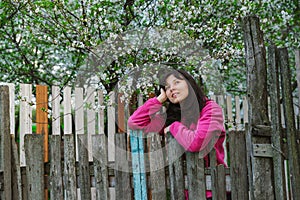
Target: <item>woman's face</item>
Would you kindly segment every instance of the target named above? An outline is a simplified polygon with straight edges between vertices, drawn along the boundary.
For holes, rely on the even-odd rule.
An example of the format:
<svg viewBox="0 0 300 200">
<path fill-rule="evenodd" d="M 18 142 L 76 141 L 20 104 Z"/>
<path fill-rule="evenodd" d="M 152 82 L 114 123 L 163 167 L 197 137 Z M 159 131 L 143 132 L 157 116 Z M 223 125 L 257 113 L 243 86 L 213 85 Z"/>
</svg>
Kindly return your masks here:
<svg viewBox="0 0 300 200">
<path fill-rule="evenodd" d="M 188 85 L 186 81 L 185 80 L 176 78 L 174 75 L 169 75 L 166 80 L 166 84 L 165 88 L 167 97 L 172 103 L 176 104 L 181 102 L 185 99 L 186 99 L 189 93 Z"/>
</svg>

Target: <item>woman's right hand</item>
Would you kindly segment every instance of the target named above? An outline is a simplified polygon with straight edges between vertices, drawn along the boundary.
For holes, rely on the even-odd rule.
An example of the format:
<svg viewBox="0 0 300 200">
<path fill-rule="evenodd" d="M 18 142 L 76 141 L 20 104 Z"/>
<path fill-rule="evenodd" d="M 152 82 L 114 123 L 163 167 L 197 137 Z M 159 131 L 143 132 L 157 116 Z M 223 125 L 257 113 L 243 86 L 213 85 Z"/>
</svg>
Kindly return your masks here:
<svg viewBox="0 0 300 200">
<path fill-rule="evenodd" d="M 161 88 L 160 91 L 161 92 L 159 96 L 157 98 L 158 101 L 162 103 L 163 103 L 167 100 L 167 96 L 165 91 L 163 91 L 165 90 Z"/>
</svg>

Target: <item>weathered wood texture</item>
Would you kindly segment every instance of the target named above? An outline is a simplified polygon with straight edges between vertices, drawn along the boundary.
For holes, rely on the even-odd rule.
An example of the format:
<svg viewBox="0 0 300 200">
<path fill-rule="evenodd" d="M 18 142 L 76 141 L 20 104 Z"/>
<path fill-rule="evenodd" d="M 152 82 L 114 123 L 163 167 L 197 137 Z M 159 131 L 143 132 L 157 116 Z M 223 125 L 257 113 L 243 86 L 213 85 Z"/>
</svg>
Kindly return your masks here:
<svg viewBox="0 0 300 200">
<path fill-rule="evenodd" d="M 19 154 L 18 150 L 17 145 L 15 142 L 15 138 L 13 136 L 11 140 L 12 159 L 11 167 L 12 185 L 12 200 L 18 200 L 22 199 L 22 193 L 21 176 L 21 170 L 20 163 Z"/>
<path fill-rule="evenodd" d="M 284 158 L 281 141 L 282 141 L 282 131 L 280 115 L 280 96 L 279 81 L 277 53 L 277 49 L 275 45 L 270 45 L 268 48 L 268 59 L 269 79 L 270 85 L 269 83 L 270 105 L 271 109 L 270 113 L 271 115 L 272 129 L 272 135 L 271 140 L 274 147 L 272 151 L 273 155 L 274 177 L 275 195 L 276 199 L 286 199 L 285 183 L 284 174 Z"/>
<path fill-rule="evenodd" d="M 247 192 L 249 187 L 248 178 L 248 172 L 247 165 L 244 164 L 247 163 L 246 137 L 245 131 L 230 131 L 228 135 L 229 135 L 229 147 L 230 161 L 231 159 L 230 165 L 231 187 L 231 191 L 232 199 L 234 200 L 245 199 L 249 199 L 249 193 Z"/>
<path fill-rule="evenodd" d="M 249 155 L 272 159 L 274 149 L 270 143 L 251 143 L 252 137 L 249 141 L 243 131 L 248 121 L 247 97 L 212 96 L 223 108 L 225 120 L 228 126 L 229 143 L 225 143 L 225 147 L 229 147 L 229 155 L 226 159 L 230 165 L 230 170 L 221 165 L 217 165 L 212 151 L 210 158 L 210 167 L 204 167 L 203 155 L 195 153 L 186 153 L 181 147 L 181 150 L 174 148 L 174 144 L 179 146 L 175 139 L 170 144 L 166 142 L 164 137 L 156 133 L 151 133 L 147 135 L 143 135 L 142 131 L 134 131 L 139 134 L 135 137 L 138 146 L 130 145 L 130 134 L 122 134 L 126 128 L 125 118 L 126 112 L 123 104 L 119 105 L 120 101 L 116 101 L 111 98 L 107 108 L 103 106 L 103 94 L 98 92 L 98 106 L 96 100 L 84 97 L 87 93 L 89 97 L 97 93 L 92 91 L 83 94 L 83 90 L 77 90 L 73 96 L 70 88 L 64 89 L 64 101 L 60 106 L 60 88 L 52 87 L 54 94 L 50 95 L 53 107 L 52 130 L 53 137 L 49 135 L 49 163 L 41 164 L 47 179 L 35 179 L 41 187 L 49 188 L 50 199 L 164 199 L 184 199 L 187 189 L 190 199 L 205 199 L 205 189 L 212 190 L 214 199 L 225 199 L 226 191 L 232 191 L 232 199 L 249 199 L 248 193 L 249 187 L 248 178 L 253 174 L 246 170 L 250 159 L 245 148 L 247 140 Z M 25 170 L 27 166 L 21 167 L 17 152 L 17 146 L 14 139 L 11 139 L 13 152 L 11 185 L 12 199 L 29 199 L 30 181 L 33 181 L 30 173 Z M 271 142 L 272 126 L 258 124 L 252 127 L 251 136 L 258 138 L 262 136 Z M 86 137 L 91 134 L 91 142 L 85 139 L 80 139 L 76 147 L 75 136 Z M 109 123 L 108 127 L 104 127 L 104 110 L 108 111 L 106 119 Z M 136 187 L 134 183 L 135 177 L 139 177 L 140 186 Z M 102 106 L 99 113 L 88 109 Z M 29 94 L 31 85 L 22 89 Z M 34 156 L 30 151 L 25 154 L 35 160 Z M 115 118 L 121 123 L 118 130 L 116 125 Z M 140 197 L 136 198 L 134 191 L 139 190 Z M 3 183 L 3 173 L 0 172 L 0 183 Z M 89 152 L 93 155 L 92 160 L 86 156 Z M 41 188 L 39 196 L 44 196 L 44 192 Z M 74 122 L 70 113 L 75 113 Z M 29 116 L 31 108 L 26 108 Z M 136 164 L 129 162 L 137 159 Z M 115 153 L 108 156 L 108 151 Z M 77 160 L 74 158 L 77 151 Z M 286 172 L 286 178 L 290 174 Z M 64 122 L 61 127 L 60 121 Z M 75 110 L 73 107 L 75 99 Z M 32 104 L 27 101 L 28 106 Z M 38 155 L 37 160 L 42 156 Z M 93 118 L 98 115 L 98 119 Z"/>
<path fill-rule="evenodd" d="M 19 136 L 20 140 L 19 148 L 20 152 L 20 163 L 22 167 L 26 166 L 24 147 L 24 136 L 27 134 L 31 134 L 32 132 L 32 106 L 31 108 L 32 101 L 31 103 L 32 97 L 32 85 L 28 84 L 20 84 L 20 100 L 21 98 L 20 105 L 20 115 L 20 132 Z"/>
<path fill-rule="evenodd" d="M 267 94 L 267 78 L 266 55 L 263 37 L 263 34 L 260 29 L 258 17 L 250 16 L 243 19 L 243 24 L 244 38 L 247 73 L 247 95 L 249 103 L 249 123 L 248 132 L 250 141 L 247 141 L 251 144 L 270 144 L 270 138 L 263 135 L 255 136 L 252 131 L 254 127 L 261 126 L 261 125 L 266 126 L 270 125 L 268 117 Z M 273 174 L 272 159 L 263 157 L 257 157 L 253 155 L 249 149 L 251 165 L 250 177 L 250 189 L 251 199 L 275 199 L 274 194 Z M 252 148 L 250 144 L 248 148 Z"/>
<path fill-rule="evenodd" d="M 116 143 L 115 141 L 116 146 L 115 153 L 116 151 L 115 157 L 116 155 L 115 162 L 115 178 L 116 184 L 115 188 L 116 192 L 116 199 L 132 200 L 132 192 L 130 180 L 130 176 L 129 172 L 130 172 L 129 166 L 129 162 L 127 158 L 126 143 L 126 134 L 118 133 L 115 136 Z"/>
<path fill-rule="evenodd" d="M 148 135 L 149 157 L 150 172 L 150 177 L 151 195 L 153 200 L 162 200 L 166 199 L 166 190 L 167 192 L 166 184 L 165 167 L 166 165 L 164 157 L 164 154 L 161 142 L 162 142 L 161 136 L 156 133 L 149 133 Z"/>
<path fill-rule="evenodd" d="M 26 193 L 27 193 L 29 199 L 43 200 L 44 198 L 44 164 L 44 137 L 43 135 L 29 134 L 25 136 L 25 149 L 26 167 L 27 183 L 28 185 Z"/>
<path fill-rule="evenodd" d="M 77 135 L 79 159 L 78 162 L 78 171 L 79 169 L 78 183 L 80 190 L 80 198 L 83 199 L 91 199 L 91 185 L 90 181 L 91 177 L 90 178 L 89 164 L 89 160 L 88 145 L 87 147 L 88 142 L 88 138 L 87 134 L 79 134 L 81 135 Z"/>
<path fill-rule="evenodd" d="M 294 199 L 300 199 L 300 192 L 299 188 L 300 184 L 300 164 L 298 158 L 300 152 L 298 152 L 299 147 L 299 143 L 297 143 L 298 137 L 296 131 L 294 114 L 293 103 L 291 84 L 291 75 L 290 68 L 288 60 L 288 49 L 279 49 L 279 63 L 281 75 L 281 79 L 283 94 L 282 93 L 283 99 L 284 111 L 286 127 L 287 131 L 288 155 L 289 161 L 289 167 L 291 175 L 291 179 L 292 193 Z"/>
<path fill-rule="evenodd" d="M 143 135 L 141 130 L 131 130 L 130 133 L 130 141 L 132 153 L 132 169 L 133 177 L 134 193 L 134 197 L 135 199 L 139 199 L 146 200 L 147 198 L 147 192 L 146 190 L 147 188 L 145 164 L 144 156 L 144 152 Z"/>
<path fill-rule="evenodd" d="M 168 140 L 166 145 L 168 158 L 169 179 L 170 186 L 171 200 L 184 200 L 185 198 L 185 180 L 183 174 L 183 162 L 182 157 L 185 151 L 184 150 L 182 146 L 180 146 L 178 142 L 172 137 L 170 133 L 168 135 Z"/>
<path fill-rule="evenodd" d="M 200 155 L 199 153 L 193 153 L 189 152 L 187 153 L 186 154 L 187 174 L 188 185 L 189 197 L 191 199 L 198 200 L 196 199 L 201 200 L 206 198 L 206 180 L 204 171 L 205 167 L 204 164 L 204 160 Z"/>
<path fill-rule="evenodd" d="M 1 145 L 0 152 L 0 199 L 11 199 L 12 195 L 11 185 L 12 181 L 10 173 L 11 167 L 11 148 L 10 127 L 10 114 L 9 107 L 10 103 L 9 98 L 9 87 L 7 86 L 0 86 L 0 147 Z"/>
<path fill-rule="evenodd" d="M 49 145 L 50 169 L 49 180 L 48 178 L 49 183 L 50 195 L 50 199 L 64 200 L 63 199 L 63 184 L 62 167 L 61 144 L 61 136 L 59 135 L 50 135 L 49 138 Z"/>
<path fill-rule="evenodd" d="M 65 193 L 64 198 L 69 200 L 76 200 L 77 198 L 77 187 L 75 161 L 75 153 L 74 136 L 71 134 L 67 134 L 63 136 L 64 142 L 64 160 L 65 158 L 64 165 L 64 185 Z"/>
<path fill-rule="evenodd" d="M 109 184 L 108 179 L 108 175 L 107 144 L 107 139 L 105 135 L 103 134 L 99 134 L 101 135 L 93 135 L 92 138 L 93 157 L 94 169 L 94 174 L 96 185 L 96 199 L 101 200 L 107 200 L 109 195 L 108 188 Z"/>
</svg>

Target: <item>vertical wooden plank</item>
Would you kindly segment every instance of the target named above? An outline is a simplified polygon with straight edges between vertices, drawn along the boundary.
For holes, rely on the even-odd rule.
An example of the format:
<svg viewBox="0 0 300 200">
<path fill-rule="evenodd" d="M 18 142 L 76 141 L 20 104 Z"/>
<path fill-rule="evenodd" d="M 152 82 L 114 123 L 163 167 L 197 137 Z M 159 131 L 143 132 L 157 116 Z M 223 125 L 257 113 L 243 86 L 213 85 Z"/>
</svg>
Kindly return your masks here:
<svg viewBox="0 0 300 200">
<path fill-rule="evenodd" d="M 61 161 L 62 160 L 61 153 L 61 135 L 54 134 L 49 136 L 49 150 L 50 166 L 49 183 L 50 199 L 52 199 L 63 200 L 64 196 L 63 195 L 62 170 Z"/>
<path fill-rule="evenodd" d="M 47 89 L 48 90 L 47 86 L 39 85 L 37 85 L 36 88 L 36 133 L 39 134 L 44 134 L 44 161 L 47 162 L 48 162 L 48 93 Z"/>
<path fill-rule="evenodd" d="M 212 95 L 210 96 L 211 100 L 216 101 L 217 99 L 216 95 Z"/>
<path fill-rule="evenodd" d="M 21 172 L 19 154 L 17 144 L 15 141 L 15 136 L 11 137 L 11 142 L 12 160 L 11 168 L 12 176 L 12 200 L 18 200 L 22 199 L 22 187 Z"/>
<path fill-rule="evenodd" d="M 10 132 L 11 134 L 15 134 L 15 85 L 11 83 L 1 83 L 0 81 L 0 86 L 3 85 L 5 85 L 9 87 L 9 98 L 10 106 L 9 104 L 10 118 Z"/>
<path fill-rule="evenodd" d="M 84 134 L 85 130 L 84 125 L 84 111 L 83 88 L 75 88 L 75 128 L 75 146 L 76 158 L 76 162 L 80 161 L 79 160 L 80 155 L 78 143 L 79 143 L 79 136 L 83 134 Z M 78 188 L 77 191 L 77 198 L 80 199 L 81 199 L 80 192 L 80 188 Z"/>
<path fill-rule="evenodd" d="M 216 165 L 217 165 L 215 149 L 213 148 L 209 154 L 209 161 L 211 173 L 211 184 L 212 198 L 213 200 L 217 200 L 219 196 L 217 193 L 218 193 L 217 183 L 215 182 L 217 182 Z"/>
<path fill-rule="evenodd" d="M 131 193 L 130 175 L 129 172 L 130 172 L 129 167 L 129 163 L 127 158 L 126 141 L 126 135 L 121 133 L 117 133 L 115 136 L 115 142 L 116 146 L 115 153 L 116 151 L 115 157 L 116 155 L 115 162 L 115 179 L 116 183 L 115 187 L 116 195 L 116 199 L 132 200 Z"/>
<path fill-rule="evenodd" d="M 63 138 L 64 138 L 64 186 L 65 191 L 64 198 L 65 199 L 71 200 L 75 200 L 77 199 L 76 195 L 77 191 L 77 187 L 75 161 L 75 151 L 74 138 L 73 134 L 65 134 Z"/>
<path fill-rule="evenodd" d="M 61 148 L 61 137 L 60 132 L 61 134 L 60 122 L 61 118 L 60 113 L 60 88 L 57 86 L 52 86 L 51 90 L 51 94 L 52 116 L 52 135 L 49 136 L 49 148 L 50 166 L 49 183 L 50 195 L 50 199 L 55 199 L 62 200 L 63 198 L 63 185 L 62 172 L 61 157 L 62 159 L 61 153 L 62 155 Z"/>
<path fill-rule="evenodd" d="M 78 136 L 77 134 L 78 140 L 78 150 L 80 157 L 79 155 L 78 168 L 78 180 L 80 191 L 80 195 L 81 199 L 85 200 L 86 198 L 87 200 L 91 199 L 91 184 L 90 180 L 89 161 L 89 154 L 87 146 L 88 144 L 88 139 L 87 134 L 79 134 Z"/>
<path fill-rule="evenodd" d="M 286 193 L 284 186 L 285 185 L 284 172 L 284 164 L 281 147 L 281 143 L 282 139 L 281 134 L 281 130 L 280 121 L 281 123 L 280 114 L 280 105 L 279 80 L 278 67 L 276 59 L 277 50 L 274 44 L 268 47 L 268 65 L 270 81 L 272 83 L 269 87 L 270 103 L 270 117 L 272 125 L 272 134 L 271 138 L 272 144 L 275 148 L 273 152 L 274 179 L 275 195 L 276 199 L 285 199 Z"/>
<path fill-rule="evenodd" d="M 108 179 L 108 170 L 107 165 L 108 167 L 107 150 L 107 138 L 104 134 L 100 134 L 98 135 L 93 135 L 92 138 L 93 155 L 94 169 L 94 173 L 96 185 L 96 192 L 97 200 L 108 200 L 108 196 L 109 192 L 108 187 L 109 186 Z"/>
<path fill-rule="evenodd" d="M 32 86 L 29 84 L 20 84 L 20 161 L 21 167 L 26 165 L 25 155 L 24 144 L 24 136 L 27 134 L 32 134 L 32 110 L 31 106 L 32 92 Z"/>
<path fill-rule="evenodd" d="M 98 103 L 100 108 L 98 114 L 98 126 L 99 134 L 104 134 L 104 109 L 105 111 L 104 103 L 103 92 L 104 91 L 100 90 L 97 92 L 98 96 Z"/>
<path fill-rule="evenodd" d="M 8 84 L 9 88 L 10 102 L 10 130 L 11 134 L 15 134 L 15 85 L 13 84 Z"/>
<path fill-rule="evenodd" d="M 181 200 L 185 199 L 185 191 L 184 193 L 185 186 L 185 182 L 183 174 L 183 169 L 182 156 L 184 153 L 184 149 L 180 145 L 170 133 L 168 133 L 167 140 L 167 147 L 168 164 L 169 172 L 170 192 L 171 200 Z"/>
<path fill-rule="evenodd" d="M 9 87 L 7 86 L 0 86 L 0 174 L 3 176 L 0 176 L 0 199 L 11 199 L 12 197 L 12 193 L 11 186 L 12 182 L 11 171 L 11 148 L 10 127 L 10 108 L 9 91 Z"/>
<path fill-rule="evenodd" d="M 189 199 L 198 200 L 206 199 L 206 184 L 204 160 L 205 159 L 201 158 L 199 153 L 195 153 L 187 152 L 186 155 L 187 170 L 188 186 L 188 191 Z"/>
<path fill-rule="evenodd" d="M 71 111 L 72 107 L 71 98 L 71 87 L 68 87 L 68 86 L 64 88 L 63 93 L 63 99 L 64 117 L 64 134 L 72 134 L 72 115 Z"/>
<path fill-rule="evenodd" d="M 113 187 L 109 187 L 109 199 L 112 200 L 116 199 L 116 197 L 115 188 Z"/>
<path fill-rule="evenodd" d="M 295 49 L 295 62 L 296 72 L 296 76 L 298 92 L 298 104 L 295 105 L 298 107 L 298 115 L 297 119 L 298 121 L 297 126 L 298 124 L 297 129 L 299 129 L 300 131 L 300 49 Z"/>
<path fill-rule="evenodd" d="M 232 131 L 228 134 L 229 136 L 229 150 L 231 162 L 230 165 L 231 189 L 231 193 L 232 197 L 233 200 L 248 199 L 249 199 L 248 186 L 248 178 L 247 159 L 246 140 L 246 136 L 245 131 Z"/>
<path fill-rule="evenodd" d="M 287 136 L 288 151 L 289 165 L 291 180 L 292 191 L 293 199 L 300 199 L 300 190 L 296 187 L 300 185 L 300 150 L 295 126 L 294 114 L 293 105 L 293 101 L 291 83 L 291 74 L 288 59 L 289 59 L 288 55 L 288 51 L 285 47 L 284 49 L 279 49 L 279 63 L 281 75 L 282 91 L 284 110 L 285 120 L 286 124 Z"/>
<path fill-rule="evenodd" d="M 299 115 L 298 118 L 299 121 L 298 130 L 300 130 L 300 49 L 298 48 L 299 49 L 295 49 L 295 60 L 296 74 L 298 93 L 298 105 L 297 103 Z M 300 155 L 300 147 L 298 147 L 298 161 L 300 164 L 300 158 L 299 153 Z M 287 194 L 288 196 L 288 191 Z M 288 185 L 287 186 L 288 188 Z"/>
<path fill-rule="evenodd" d="M 247 72 L 247 96 L 249 99 L 249 124 L 248 131 L 250 136 L 249 141 L 250 144 L 266 144 L 270 143 L 270 138 L 257 136 L 253 133 L 254 127 L 258 125 L 269 125 L 267 101 L 267 77 L 266 56 L 266 52 L 264 44 L 263 32 L 261 31 L 260 26 L 259 18 L 255 16 L 248 16 L 243 19 L 242 25 L 244 34 L 245 53 Z M 250 154 L 251 160 L 252 173 L 248 173 L 251 179 L 250 184 L 251 199 L 274 199 L 274 187 L 272 179 L 273 170 L 271 158 L 260 157 L 256 157 Z"/>
<path fill-rule="evenodd" d="M 245 128 L 245 125 L 249 123 L 249 119 L 248 112 L 249 112 L 248 107 L 248 100 L 246 96 L 244 96 L 243 99 L 243 123 Z"/>
<path fill-rule="evenodd" d="M 52 108 L 52 135 L 60 135 L 60 118 L 61 120 L 60 113 L 60 88 L 57 86 L 52 86 L 52 91 L 51 95 L 52 99 L 51 98 Z"/>
<path fill-rule="evenodd" d="M 217 199 L 222 200 L 226 200 L 226 182 L 225 169 L 224 165 L 217 165 L 216 168 L 216 172 L 217 176 L 216 179 L 218 197 Z"/>
<path fill-rule="evenodd" d="M 11 83 L 1 83 L 0 81 L 0 86 L 4 85 L 9 87 L 9 98 L 10 106 L 9 104 L 10 118 L 10 132 L 11 134 L 15 134 L 15 85 Z"/>
<path fill-rule="evenodd" d="M 44 137 L 43 135 L 29 134 L 24 137 L 25 141 L 24 140 L 25 144 L 24 146 L 25 150 L 26 166 L 26 175 L 28 187 L 27 194 L 29 199 L 44 200 L 44 185 L 45 187 L 44 180 L 44 149 L 43 145 L 44 141 Z"/>
<path fill-rule="evenodd" d="M 79 155 L 78 148 L 78 135 L 84 134 L 84 110 L 83 93 L 83 88 L 75 88 L 75 133 L 76 137 L 75 141 L 76 143 L 75 147 L 76 151 L 76 160 L 77 162 L 79 158 L 78 158 L 80 154 Z"/>
<path fill-rule="evenodd" d="M 166 189 L 165 173 L 165 169 L 164 154 L 161 143 L 161 136 L 157 133 L 148 133 L 149 153 L 150 174 L 150 181 L 152 196 L 152 200 L 163 200 L 167 198 L 166 195 L 167 187 Z"/>
<path fill-rule="evenodd" d="M 216 154 L 215 148 L 214 150 L 213 148 L 209 155 L 210 160 L 210 164 L 212 183 L 212 191 L 213 199 L 220 200 L 226 200 L 226 187 L 225 170 L 224 165 L 217 165 Z"/>
<path fill-rule="evenodd" d="M 132 167 L 133 179 L 134 195 L 134 199 L 142 199 L 142 193 L 140 173 L 139 161 L 138 150 L 138 138 L 137 140 L 138 135 L 136 134 L 138 134 L 136 130 L 130 130 L 130 137 L 132 157 Z"/>
<path fill-rule="evenodd" d="M 109 99 L 107 108 L 107 112 L 108 124 L 107 122 L 108 128 L 108 146 L 107 144 L 108 150 L 108 162 L 115 162 L 115 135 L 116 131 L 115 122 L 115 95 L 114 91 L 113 91 L 109 93 Z M 109 187 L 110 196 L 110 200 L 114 200 L 115 198 L 115 188 L 111 187 L 110 189 Z"/>
<path fill-rule="evenodd" d="M 123 100 L 122 102 L 122 98 L 123 94 L 118 93 L 118 133 L 125 133 L 126 128 L 125 127 L 125 105 Z"/>
<path fill-rule="evenodd" d="M 89 156 L 89 160 L 91 163 L 93 158 L 92 153 L 92 143 L 91 139 L 93 134 L 94 136 L 95 132 L 96 119 L 95 106 L 95 89 L 89 88 L 87 88 L 87 97 L 86 102 L 88 106 L 87 107 L 86 114 L 87 112 L 87 148 Z"/>
<path fill-rule="evenodd" d="M 241 113 L 240 104 L 240 100 L 239 96 L 235 96 L 235 114 L 236 112 L 235 117 L 235 121 L 238 132 L 239 131 L 243 129 L 241 122 Z"/>
<path fill-rule="evenodd" d="M 115 123 L 115 96 L 114 92 L 110 92 L 109 95 L 109 100 L 107 109 L 108 125 L 108 161 L 110 162 L 114 162 L 115 160 L 115 146 L 114 141 L 115 143 L 115 139 L 114 137 L 116 132 Z"/>
<path fill-rule="evenodd" d="M 117 109 L 117 118 L 118 132 L 115 136 L 115 146 L 116 144 L 115 153 L 115 179 L 116 183 L 115 187 L 116 193 L 116 199 L 126 199 L 130 200 L 132 199 L 131 194 L 131 188 L 129 171 L 129 162 L 127 156 L 127 148 L 126 137 L 128 136 L 122 133 L 125 133 L 125 110 L 124 101 L 122 101 L 122 94 L 118 93 L 118 97 L 117 102 L 118 102 Z"/>
<path fill-rule="evenodd" d="M 134 198 L 137 199 L 147 200 L 147 190 L 146 179 L 145 168 L 143 140 L 142 131 L 140 130 L 131 130 L 130 132 L 130 136 L 132 155 L 132 169 L 134 185 Z"/>
<path fill-rule="evenodd" d="M 233 130 L 234 127 L 232 126 L 234 126 L 233 123 L 234 122 L 232 110 L 232 97 L 229 95 L 227 96 L 226 97 L 227 113 L 228 129 L 229 131 Z"/>
<path fill-rule="evenodd" d="M 144 145 L 143 132 L 140 130 L 138 134 L 138 151 L 140 167 L 140 172 L 142 191 L 142 198 L 143 200 L 147 200 L 147 188 L 146 173 L 145 162 L 144 149 Z"/>
</svg>

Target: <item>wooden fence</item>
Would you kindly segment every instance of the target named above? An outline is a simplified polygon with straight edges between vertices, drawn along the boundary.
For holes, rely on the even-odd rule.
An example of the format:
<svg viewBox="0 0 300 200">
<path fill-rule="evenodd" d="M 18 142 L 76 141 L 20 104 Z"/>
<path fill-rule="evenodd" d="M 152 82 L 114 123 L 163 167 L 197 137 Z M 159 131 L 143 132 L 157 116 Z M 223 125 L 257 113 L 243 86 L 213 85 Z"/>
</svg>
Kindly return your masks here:
<svg viewBox="0 0 300 200">
<path fill-rule="evenodd" d="M 226 159 L 230 167 L 226 168 L 222 165 L 216 165 L 214 150 L 210 152 L 210 168 L 204 168 L 204 159 L 197 153 L 184 153 L 180 146 L 175 142 L 170 142 L 154 132 L 144 136 L 142 132 L 127 130 L 126 122 L 129 115 L 128 106 L 120 100 L 121 94 L 110 93 L 108 103 L 104 104 L 104 98 L 102 92 L 94 89 L 75 88 L 73 92 L 70 87 L 61 88 L 53 86 L 49 95 L 46 86 L 20 84 L 20 93 L 15 95 L 15 85 L 8 84 L 0 87 L 0 199 L 112 199 L 184 199 L 185 190 L 188 190 L 190 199 L 205 199 L 205 190 L 212 190 L 213 198 L 219 200 L 226 199 L 226 193 L 230 191 L 232 199 L 249 199 L 248 160 L 247 144 L 246 135 L 244 130 L 248 122 L 247 99 L 243 97 L 221 96 L 212 96 L 223 108 L 226 123 L 227 137 L 225 145 L 227 150 Z M 272 151 L 263 147 L 258 147 L 253 151 L 256 156 L 272 156 Z M 18 107 L 14 105 L 19 105 L 19 118 L 14 115 Z M 19 120 L 19 126 L 15 132 L 16 120 Z M 285 176 L 288 182 L 289 175 L 285 169 Z M 36 132 L 31 130 L 36 123 Z M 288 183 L 285 190 L 289 191 Z M 36 116 L 31 115 L 35 110 Z M 290 193 L 286 192 L 288 199 Z M 31 91 L 36 91 L 34 96 Z"/>
</svg>

